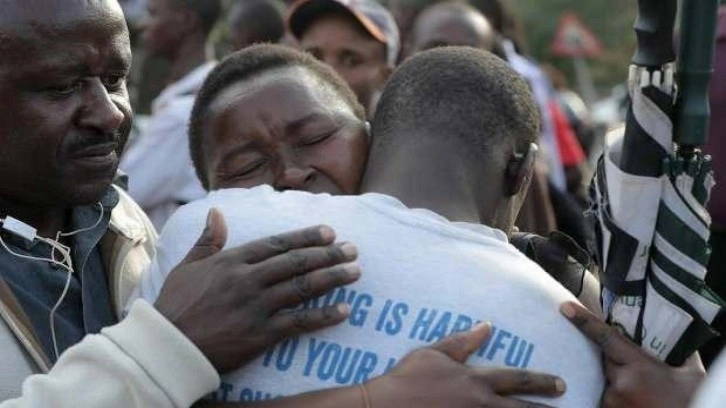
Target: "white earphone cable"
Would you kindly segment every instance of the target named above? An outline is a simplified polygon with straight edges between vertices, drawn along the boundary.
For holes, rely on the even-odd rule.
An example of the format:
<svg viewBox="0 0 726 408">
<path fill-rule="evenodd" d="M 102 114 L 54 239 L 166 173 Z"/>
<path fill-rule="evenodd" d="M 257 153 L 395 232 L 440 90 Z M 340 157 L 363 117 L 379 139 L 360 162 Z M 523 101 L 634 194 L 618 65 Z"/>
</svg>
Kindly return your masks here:
<svg viewBox="0 0 726 408">
<path fill-rule="evenodd" d="M 66 270 L 67 274 L 66 281 L 62 293 L 50 311 L 49 318 L 49 322 L 56 361 L 60 355 L 55 327 L 55 315 L 69 291 L 73 273 L 75 272 L 72 263 L 70 248 L 60 243 L 59 241 L 61 237 L 69 237 L 77 234 L 95 229 L 103 221 L 104 209 L 99 201 L 100 214 L 98 219 L 92 226 L 65 233 L 57 232 L 55 240 L 35 236 L 35 239 L 45 243 L 51 247 L 51 251 L 50 258 L 37 257 L 18 253 L 10 249 L 0 234 L 0 244 L 6 251 L 12 255 L 22 259 L 41 262 L 47 262 L 62 268 Z M 63 259 L 59 261 L 55 259 L 56 255 L 56 251 L 60 252 Z M 6 219 L 0 219 L 0 223 L 4 223 Z"/>
</svg>

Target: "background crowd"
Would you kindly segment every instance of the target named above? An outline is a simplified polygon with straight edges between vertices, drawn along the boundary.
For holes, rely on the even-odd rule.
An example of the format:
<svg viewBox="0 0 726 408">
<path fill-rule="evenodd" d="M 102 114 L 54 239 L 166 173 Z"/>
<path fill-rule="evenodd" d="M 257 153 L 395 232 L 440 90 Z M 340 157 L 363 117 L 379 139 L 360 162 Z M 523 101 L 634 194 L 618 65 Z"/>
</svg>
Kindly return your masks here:
<svg viewBox="0 0 726 408">
<path fill-rule="evenodd" d="M 585 190 L 592 173 L 591 168 L 600 153 L 606 131 L 622 122 L 617 99 L 605 99 L 598 105 L 586 104 L 574 89 L 569 59 L 554 59 L 552 64 L 539 65 L 530 53 L 524 24 L 515 10 L 536 8 L 527 2 L 516 4 L 501 1 L 447 2 L 428 0 L 393 0 L 372 8 L 371 2 L 351 2 L 350 6 L 329 4 L 295 9 L 280 1 L 260 1 L 220 2 L 219 6 L 207 5 L 205 26 L 197 32 L 184 31 L 173 23 L 173 12 L 164 1 L 149 1 L 149 5 L 139 1 L 122 2 L 129 16 L 136 61 L 129 85 L 138 125 L 134 135 L 156 135 L 139 138 L 138 147 L 132 139 L 121 167 L 134 181 L 130 187 L 132 195 L 150 215 L 158 228 L 177 205 L 201 196 L 202 192 L 184 154 L 185 112 L 190 111 L 194 92 L 216 60 L 230 52 L 258 42 L 280 43 L 301 48 L 334 67 L 348 82 L 371 117 L 386 80 L 398 62 L 423 50 L 446 45 L 468 45 L 495 52 L 528 79 L 540 106 L 542 133 L 537 172 L 530 196 L 517 224 L 521 230 L 546 235 L 558 229 L 585 247 L 586 235 L 581 214 L 587 206 Z M 602 88 L 612 85 L 618 75 L 604 80 Z M 359 15 L 358 19 L 341 10 L 347 7 Z M 620 72 L 624 72 L 628 60 L 620 58 Z M 634 12 L 630 6 L 626 14 L 632 23 Z M 155 168 L 158 162 L 168 163 L 164 170 Z M 615 44 L 614 49 L 625 48 L 632 43 Z M 611 112 L 594 117 L 593 106 L 597 112 Z"/>
<path fill-rule="evenodd" d="M 0 93 L 8 96 L 8 108 L 0 116 L 1 170 L 8 175 L 0 185 L 1 245 L 0 257 L 0 351 L 17 370 L 0 373 L 0 398 L 17 397 L 24 377 L 50 371 L 26 382 L 16 406 L 40 406 L 55 394 L 59 406 L 75 400 L 59 391 L 97 375 L 100 387 L 86 396 L 87 401 L 156 401 L 162 406 L 186 406 L 217 387 L 207 403 L 225 402 L 238 377 L 219 377 L 241 366 L 253 370 L 256 356 L 281 340 L 353 319 L 350 306 L 304 303 L 361 278 L 355 245 L 334 243 L 336 234 L 328 228 L 312 228 L 247 243 L 234 225 L 257 213 L 275 212 L 276 205 L 244 207 L 242 196 L 222 213 L 204 206 L 241 186 L 264 199 L 274 191 L 296 190 L 354 197 L 361 193 L 378 211 L 352 206 L 365 225 L 392 208 L 383 193 L 431 213 L 401 213 L 425 225 L 432 215 L 486 235 L 492 258 L 513 276 L 533 266 L 555 278 L 539 284 L 562 309 L 547 309 L 551 344 L 561 337 L 573 340 L 558 361 L 574 386 L 570 393 L 560 377 L 527 371 L 527 360 L 510 371 L 475 369 L 462 364 L 473 354 L 487 349 L 483 339 L 501 329 L 473 323 L 428 339 L 426 347 L 412 352 L 365 385 L 314 392 L 260 406 L 350 406 L 350 400 L 363 400 L 363 407 L 409 405 L 419 397 L 420 406 L 441 406 L 450 398 L 465 407 L 473 400 L 504 407 L 544 406 L 517 399 L 522 394 L 584 401 L 596 393 L 604 406 L 686 406 L 724 346 L 723 336 L 714 339 L 680 367 L 671 367 L 653 358 L 599 319 L 601 308 L 588 189 L 599 156 L 621 134 L 629 101 L 622 90 L 634 41 L 630 29 L 637 7 L 630 1 L 593 2 L 488 0 L 133 0 L 75 2 L 71 13 L 7 0 L 9 18 L 0 20 Z M 720 139 L 726 94 L 726 8 L 719 15 L 714 81 L 711 86 L 712 126 L 706 151 L 713 155 L 716 178 L 726 177 L 726 150 Z M 726 293 L 726 188 L 715 187 L 711 201 L 713 250 L 708 282 L 722 298 Z M 467 253 L 455 240 L 431 243 L 411 232 L 421 264 L 442 248 L 445 255 Z M 441 275 L 436 271 L 421 279 L 413 261 L 393 256 L 399 279 L 423 285 L 417 296 Z M 59 76 L 67 55 L 88 65 L 78 80 L 67 86 L 38 86 Z M 393 230 L 387 237 L 371 237 L 364 224 L 360 245 L 378 245 L 382 253 L 410 230 Z M 58 154 L 42 135 L 56 134 L 66 118 L 70 136 L 58 136 Z M 503 290 L 501 302 L 537 303 L 525 293 L 509 299 Z M 286 394 L 317 390 L 320 384 L 300 389 L 282 379 Z M 476 305 L 478 291 L 450 295 Z M 712 326 L 726 332 L 722 312 Z M 68 169 L 44 163 L 66 158 Z M 115 156 L 118 145 L 118 169 L 102 157 Z M 242 398 L 240 402 L 267 400 L 272 396 Z M 28 42 L 28 63 L 19 65 Z M 568 301 L 577 297 L 590 311 Z M 134 60 L 125 51 L 127 35 Z M 522 336 L 518 362 L 527 343 Z M 395 285 L 379 284 L 382 294 Z M 59 119 L 47 112 L 53 103 Z"/>
<path fill-rule="evenodd" d="M 131 31 L 135 60 L 129 86 L 136 116 L 136 127 L 120 167 L 131 179 L 129 190 L 159 229 L 178 206 L 205 196 L 189 157 L 187 124 L 196 93 L 217 59 L 257 43 L 278 43 L 304 50 L 335 69 L 348 83 L 371 120 L 380 94 L 397 64 L 423 50 L 450 45 L 470 46 L 493 52 L 527 79 L 538 103 L 541 117 L 540 151 L 531 188 L 516 223 L 520 231 L 546 236 L 556 232 L 567 235 L 581 248 L 588 248 L 589 231 L 583 214 L 589 207 L 587 191 L 594 165 L 611 135 L 623 124 L 628 101 L 624 91 L 625 74 L 636 42 L 631 29 L 637 10 L 634 2 L 547 2 L 494 0 L 448 1 L 437 0 L 319 1 L 246 0 L 202 2 L 192 10 L 200 15 L 197 26 L 180 25 L 181 14 L 191 11 L 177 8 L 172 0 L 122 0 Z M 573 71 L 572 58 L 553 53 L 560 17 L 567 12 L 578 12 L 605 48 L 586 62 L 594 77 L 583 80 Z M 720 129 L 721 80 L 715 75 L 712 96 L 714 123 L 707 152 L 715 157 L 717 180 L 720 175 L 721 144 L 717 135 Z M 715 187 L 711 208 L 714 212 L 712 265 L 722 265 L 723 232 L 726 221 L 721 215 L 721 187 Z M 703 350 L 707 363 L 723 348 L 719 338 Z M 726 294 L 725 280 L 712 273 L 709 282 L 719 294 Z M 586 96 L 588 86 L 597 89 L 602 97 Z M 723 52 L 717 52 L 717 73 L 721 67 Z"/>
</svg>

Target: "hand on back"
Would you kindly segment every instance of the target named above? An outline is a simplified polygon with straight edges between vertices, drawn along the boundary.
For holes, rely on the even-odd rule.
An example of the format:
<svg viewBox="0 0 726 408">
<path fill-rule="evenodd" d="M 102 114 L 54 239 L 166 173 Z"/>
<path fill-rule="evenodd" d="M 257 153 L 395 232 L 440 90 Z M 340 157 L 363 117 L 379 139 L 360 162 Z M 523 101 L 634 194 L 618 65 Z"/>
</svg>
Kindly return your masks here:
<svg viewBox="0 0 726 408">
<path fill-rule="evenodd" d="M 308 299 L 317 297 L 337 287 L 349 284 L 360 278 L 360 268 L 352 262 L 357 258 L 357 250 L 350 244 L 334 244 L 336 234 L 329 227 L 319 226 L 258 240 L 236 248 L 223 250 L 228 235 L 222 214 L 213 209 L 209 214 L 206 227 L 198 241 L 185 258 L 169 275 L 155 304 L 156 308 L 191 340 L 221 373 L 239 368 L 282 339 L 342 322 L 350 314 L 347 305 L 335 305 L 331 307 L 290 310 Z"/>
<path fill-rule="evenodd" d="M 337 287 L 352 283 L 360 277 L 360 269 L 353 262 L 357 257 L 356 248 L 349 244 L 336 245 L 334 231 L 327 227 L 314 227 L 256 241 L 233 249 L 223 250 L 226 240 L 226 227 L 221 213 L 211 210 L 202 235 L 183 261 L 171 272 L 155 304 L 158 310 L 182 331 L 205 355 L 221 373 L 239 368 L 282 339 L 340 323 L 349 315 L 348 306 L 338 305 L 324 308 L 289 310 L 306 300 L 319 296 Z M 478 349 L 490 334 L 490 326 L 479 326 L 470 331 L 455 334 L 431 346 L 412 352 L 389 373 L 367 383 L 372 407 L 472 407 L 489 406 L 511 408 L 545 406 L 510 397 L 516 395 L 560 396 L 564 391 L 564 382 L 555 376 L 514 369 L 470 367 L 465 364 L 469 356 Z"/>
<path fill-rule="evenodd" d="M 453 408 L 478 407 L 531 408 L 548 406 L 518 399 L 512 396 L 533 395 L 548 397 L 557 397 L 565 392 L 565 382 L 555 376 L 525 370 L 501 368 L 469 367 L 465 363 L 469 356 L 481 347 L 491 333 L 490 325 L 479 325 L 470 331 L 457 333 L 431 346 L 414 351 L 405 358 L 388 374 L 372 380 L 366 385 L 371 402 L 371 407 L 379 408 L 386 407 L 446 407 Z"/>
<path fill-rule="evenodd" d="M 608 386 L 603 396 L 603 408 L 648 408 L 652 407 L 667 408 L 680 408 L 687 407 L 693 395 L 705 376 L 705 370 L 697 354 L 690 357 L 682 367 L 673 367 L 653 357 L 622 334 L 614 327 L 610 326 L 581 306 L 568 301 L 561 308 L 562 312 L 582 333 L 596 344 L 603 352 L 604 365 Z"/>
</svg>

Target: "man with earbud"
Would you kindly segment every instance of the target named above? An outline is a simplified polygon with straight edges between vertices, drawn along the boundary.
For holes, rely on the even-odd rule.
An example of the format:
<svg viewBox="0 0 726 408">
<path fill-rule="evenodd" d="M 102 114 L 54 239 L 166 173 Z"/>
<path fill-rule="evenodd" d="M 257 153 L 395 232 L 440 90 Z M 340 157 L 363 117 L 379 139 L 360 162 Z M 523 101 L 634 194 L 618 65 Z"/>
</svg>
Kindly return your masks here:
<svg viewBox="0 0 726 408">
<path fill-rule="evenodd" d="M 0 175 L 0 407 L 188 407 L 220 386 L 220 374 L 243 366 L 280 340 L 342 322 L 352 313 L 342 300 L 311 308 L 295 308 L 308 297 L 318 296 L 359 279 L 360 271 L 349 264 L 358 257 L 354 245 L 337 242 L 334 230 L 319 226 L 268 237 L 223 251 L 229 235 L 220 213 L 211 211 L 203 231 L 182 233 L 197 240 L 167 278 L 154 305 L 139 299 L 124 310 L 141 274 L 154 255 L 156 234 L 147 217 L 126 193 L 111 185 L 129 129 L 131 115 L 125 81 L 131 60 L 128 33 L 117 0 L 1 0 L 0 21 Z M 464 364 L 464 359 L 483 343 L 490 331 L 482 325 L 410 354 L 390 376 L 378 377 L 396 406 L 439 407 L 437 401 L 426 396 L 454 396 L 448 403 L 467 401 L 488 389 L 492 370 L 476 370 Z M 513 372 L 497 383 L 500 389 L 554 395 L 563 392 L 554 376 L 530 374 L 522 377 Z M 345 389 L 312 405 L 308 395 L 275 402 L 280 406 L 325 407 L 354 406 L 362 401 L 356 389 Z M 294 169 L 285 182 L 289 190 L 306 174 Z M 367 144 L 365 124 L 355 125 L 359 145 Z M 357 186 L 360 174 L 336 182 L 341 186 Z M 476 383 L 449 381 L 452 376 L 466 376 Z M 285 103 L 298 100 L 294 94 L 278 100 Z M 355 163 L 362 167 L 366 155 L 362 152 Z M 335 167 L 341 156 L 334 156 L 327 165 Z"/>
<path fill-rule="evenodd" d="M 370 150 L 358 197 L 349 195 L 355 189 L 366 154 L 366 131 L 363 110 L 337 74 L 308 55 L 283 47 L 260 44 L 230 56 L 209 74 L 192 112 L 191 151 L 200 180 L 211 191 L 207 198 L 183 207 L 170 220 L 160 238 L 157 257 L 141 287 L 142 295 L 153 301 L 167 273 L 193 243 L 188 234 L 202 229 L 207 212 L 214 207 L 226 217 L 232 244 L 311 223 L 333 225 L 341 238 L 356 243 L 364 275 L 358 282 L 320 297 L 309 294 L 305 278 L 298 281 L 298 296 L 308 299 L 301 310 L 346 300 L 352 310 L 347 321 L 335 327 L 284 341 L 241 369 L 222 377 L 222 385 L 215 395 L 217 401 L 241 402 L 285 396 L 338 386 L 356 402 L 323 404 L 335 392 L 308 394 L 309 406 L 411 407 L 540 406 L 517 398 L 524 394 L 559 396 L 565 389 L 561 379 L 551 391 L 524 389 L 506 379 L 511 374 L 535 384 L 536 371 L 557 375 L 567 383 L 567 392 L 561 399 L 536 401 L 563 407 L 596 407 L 604 385 L 599 353 L 558 312 L 559 303 L 575 297 L 506 241 L 530 181 L 536 152 L 539 121 L 536 105 L 526 82 L 494 54 L 466 47 L 448 47 L 421 53 L 402 63 L 384 90 L 371 130 Z M 406 353 L 487 320 L 493 321 L 492 337 L 485 345 L 470 349 L 468 374 L 398 366 L 407 362 Z M 440 382 L 407 385 L 397 379 L 400 375 L 427 372 Z M 418 398 L 409 401 L 394 393 L 415 390 Z M 480 390 L 464 378 L 479 378 Z M 468 391 L 456 390 L 453 384 L 468 384 Z M 279 398 L 265 404 L 278 407 Z"/>
<path fill-rule="evenodd" d="M 153 256 L 157 232 L 137 204 L 122 190 L 111 185 L 128 135 L 132 116 L 125 81 L 131 62 L 128 31 L 117 0 L 37 0 L 4 0 L 0 2 L 0 195 L 0 407 L 186 407 L 217 387 L 221 370 L 242 365 L 280 338 L 341 322 L 347 315 L 347 308 L 337 306 L 281 315 L 277 311 L 295 305 L 293 280 L 312 272 L 318 277 L 311 289 L 319 294 L 358 279 L 335 266 L 355 259 L 355 247 L 335 245 L 335 233 L 329 228 L 316 227 L 262 240 L 222 252 L 227 232 L 214 218 L 167 283 L 168 290 L 152 305 L 143 301 L 134 302 L 125 318 L 123 311 L 141 273 Z M 315 257 L 316 261 L 303 265 L 293 262 L 301 256 Z M 268 271 L 275 271 L 275 279 L 266 278 Z"/>
</svg>

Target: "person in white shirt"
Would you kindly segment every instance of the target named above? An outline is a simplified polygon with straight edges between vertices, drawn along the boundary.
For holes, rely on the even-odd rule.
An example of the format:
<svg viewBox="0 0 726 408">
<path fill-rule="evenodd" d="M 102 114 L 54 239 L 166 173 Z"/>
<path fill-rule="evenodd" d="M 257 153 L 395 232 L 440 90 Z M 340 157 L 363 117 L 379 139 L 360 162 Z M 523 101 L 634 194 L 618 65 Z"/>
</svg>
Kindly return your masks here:
<svg viewBox="0 0 726 408">
<path fill-rule="evenodd" d="M 149 17 L 143 33 L 145 48 L 150 54 L 164 57 L 171 61 L 169 84 L 153 102 L 151 116 L 139 135 L 129 145 L 122 158 L 120 169 L 129 176 L 129 193 L 147 213 L 156 228 L 160 230 L 169 216 L 181 205 L 204 196 L 205 192 L 195 175 L 189 153 L 188 124 L 195 97 L 204 80 L 216 63 L 207 57 L 206 47 L 207 36 L 219 16 L 221 8 L 219 0 L 148 0 Z"/>
<path fill-rule="evenodd" d="M 277 190 L 291 189 L 293 183 L 282 183 L 283 175 L 294 173 L 297 186 L 315 187 L 319 174 L 314 170 L 283 168 L 256 149 L 294 127 L 300 150 L 340 142 L 340 134 L 355 134 L 356 122 L 349 109 L 333 97 L 336 88 L 325 85 L 318 73 L 302 64 L 275 63 L 275 52 L 254 47 L 229 59 L 211 74 L 195 108 L 192 124 L 193 157 L 203 183 L 214 191 L 205 199 L 181 208 L 170 220 L 160 240 L 157 256 L 141 287 L 142 296 L 153 300 L 170 267 L 191 243 L 190 237 L 201 228 L 209 208 L 219 208 L 230 224 L 229 244 L 299 225 L 319 222 L 333 225 L 341 238 L 356 243 L 364 275 L 358 283 L 315 300 L 306 292 L 309 280 L 301 278 L 294 283 L 300 298 L 309 298 L 306 307 L 345 300 L 352 307 L 348 324 L 281 343 L 248 367 L 226 376 L 216 396 L 220 400 L 250 402 L 322 388 L 362 383 L 372 407 L 381 389 L 374 377 L 388 372 L 406 352 L 490 318 L 494 324 L 492 339 L 474 353 L 469 363 L 548 371 L 560 375 L 568 384 L 568 392 L 555 404 L 576 407 L 597 406 L 604 386 L 599 354 L 558 312 L 559 303 L 575 298 L 537 266 L 508 244 L 504 231 L 510 231 L 531 175 L 538 129 L 538 113 L 527 84 L 497 57 L 479 50 L 454 47 L 425 52 L 409 60 L 395 73 L 385 91 L 373 127 L 373 144 L 363 185 L 364 196 L 336 197 L 289 191 L 280 194 L 267 185 L 245 190 L 249 179 L 265 174 Z M 312 107 L 292 115 L 283 107 L 277 119 L 260 113 L 279 94 L 293 94 L 298 104 Z M 223 87 L 218 78 L 230 78 L 237 70 L 238 82 Z M 491 403 L 517 407 L 517 401 L 500 398 Z M 241 123 L 253 123 L 250 134 L 239 133 Z M 315 101 L 326 100 L 326 110 L 316 111 Z M 320 85 L 317 91 L 308 91 L 306 80 Z M 253 71 L 255 64 L 275 69 Z"/>
</svg>

